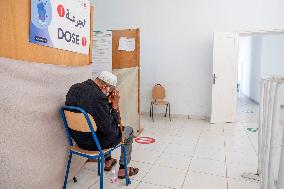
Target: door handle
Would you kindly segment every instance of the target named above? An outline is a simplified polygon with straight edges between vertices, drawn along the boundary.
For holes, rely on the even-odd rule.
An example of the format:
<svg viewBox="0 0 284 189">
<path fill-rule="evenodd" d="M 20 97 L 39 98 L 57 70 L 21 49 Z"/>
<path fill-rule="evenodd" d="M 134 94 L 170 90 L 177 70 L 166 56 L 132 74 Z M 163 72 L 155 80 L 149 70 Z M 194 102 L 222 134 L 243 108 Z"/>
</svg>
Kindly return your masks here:
<svg viewBox="0 0 284 189">
<path fill-rule="evenodd" d="M 213 74 L 213 84 L 215 85 L 217 77 L 216 78 L 216 74 Z"/>
</svg>

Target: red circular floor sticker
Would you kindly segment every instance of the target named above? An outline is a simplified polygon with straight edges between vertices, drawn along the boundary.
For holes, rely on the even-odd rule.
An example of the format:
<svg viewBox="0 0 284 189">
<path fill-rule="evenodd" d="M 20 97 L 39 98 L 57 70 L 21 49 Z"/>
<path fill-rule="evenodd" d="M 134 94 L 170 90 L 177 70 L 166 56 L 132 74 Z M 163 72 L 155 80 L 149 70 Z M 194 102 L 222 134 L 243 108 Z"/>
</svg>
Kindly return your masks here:
<svg viewBox="0 0 284 189">
<path fill-rule="evenodd" d="M 139 137 L 135 139 L 135 143 L 136 142 L 140 144 L 150 144 L 155 142 L 155 139 L 154 138 L 146 137 Z"/>
</svg>

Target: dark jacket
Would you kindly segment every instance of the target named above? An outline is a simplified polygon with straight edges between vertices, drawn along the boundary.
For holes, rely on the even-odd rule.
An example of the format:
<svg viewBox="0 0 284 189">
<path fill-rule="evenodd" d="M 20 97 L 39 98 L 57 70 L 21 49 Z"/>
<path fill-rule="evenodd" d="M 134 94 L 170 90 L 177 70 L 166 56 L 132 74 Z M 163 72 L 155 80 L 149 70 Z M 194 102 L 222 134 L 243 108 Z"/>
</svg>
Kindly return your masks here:
<svg viewBox="0 0 284 189">
<path fill-rule="evenodd" d="M 108 102 L 107 96 L 104 94 L 93 80 L 90 79 L 81 83 L 74 84 L 69 90 L 66 96 L 66 100 L 65 104 L 69 106 L 77 106 L 82 108 L 88 113 L 93 116 L 97 127 L 96 135 L 101 145 L 102 149 L 104 149 L 116 146 L 121 140 L 121 134 L 120 130 L 118 126 L 118 116 L 116 110 L 112 109 L 110 104 Z M 71 136 L 79 147 L 86 150 L 97 150 L 97 147 L 92 136 L 91 132 L 81 132 L 73 130 L 69 128 Z"/>
</svg>

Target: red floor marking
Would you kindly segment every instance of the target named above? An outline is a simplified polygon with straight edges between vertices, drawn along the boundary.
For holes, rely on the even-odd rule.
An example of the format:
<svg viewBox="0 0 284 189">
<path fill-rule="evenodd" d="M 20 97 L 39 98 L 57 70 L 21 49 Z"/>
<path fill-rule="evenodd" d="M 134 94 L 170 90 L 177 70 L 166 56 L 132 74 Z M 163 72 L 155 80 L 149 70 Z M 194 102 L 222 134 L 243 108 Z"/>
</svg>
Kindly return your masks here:
<svg viewBox="0 0 284 189">
<path fill-rule="evenodd" d="M 135 139 L 135 143 L 136 142 L 140 144 L 150 144 L 155 142 L 155 139 L 154 138 L 146 137 L 139 137 Z"/>
</svg>

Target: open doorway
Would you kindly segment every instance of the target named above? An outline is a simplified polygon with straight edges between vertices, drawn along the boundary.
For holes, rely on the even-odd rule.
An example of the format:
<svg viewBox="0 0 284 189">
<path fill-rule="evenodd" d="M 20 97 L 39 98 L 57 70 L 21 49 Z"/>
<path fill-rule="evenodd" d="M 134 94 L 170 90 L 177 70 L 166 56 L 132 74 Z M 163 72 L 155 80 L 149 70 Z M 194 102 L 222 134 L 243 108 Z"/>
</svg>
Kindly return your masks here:
<svg viewBox="0 0 284 189">
<path fill-rule="evenodd" d="M 257 122 L 258 118 L 258 109 L 260 97 L 261 83 L 261 79 L 273 76 L 284 76 L 284 33 L 276 33 L 272 34 L 253 34 L 245 36 L 240 36 L 239 41 L 239 55 L 238 72 L 237 93 L 238 91 L 237 100 L 237 121 L 241 122 L 246 121 Z M 284 103 L 284 99 L 281 99 L 282 102 Z"/>
<path fill-rule="evenodd" d="M 218 32 L 214 32 L 213 55 L 212 91 L 211 110 L 210 123 L 219 123 L 234 122 L 238 121 L 237 107 L 240 107 L 237 103 L 238 96 L 244 97 L 242 95 L 238 95 L 238 92 L 245 95 L 248 99 L 240 98 L 243 100 L 243 104 L 247 104 L 249 98 L 252 102 L 258 103 L 260 95 L 261 78 L 271 77 L 277 75 L 284 75 L 284 60 L 282 52 L 284 48 L 284 29 L 276 29 L 272 30 L 268 30 L 248 32 L 236 32 L 230 33 Z M 244 41 L 247 50 L 242 50 L 247 53 L 244 57 L 240 62 L 239 59 L 242 46 L 240 50 L 240 41 Z M 252 112 L 257 115 L 257 112 L 249 109 L 244 109 L 243 113 L 248 116 Z M 237 82 L 238 78 L 238 65 L 240 70 L 239 75 L 239 82 Z M 257 62 L 259 67 L 256 67 L 257 64 L 251 64 Z M 284 105 L 284 99 L 282 99 L 283 103 Z M 257 107 L 252 109 L 257 109 Z"/>
</svg>

